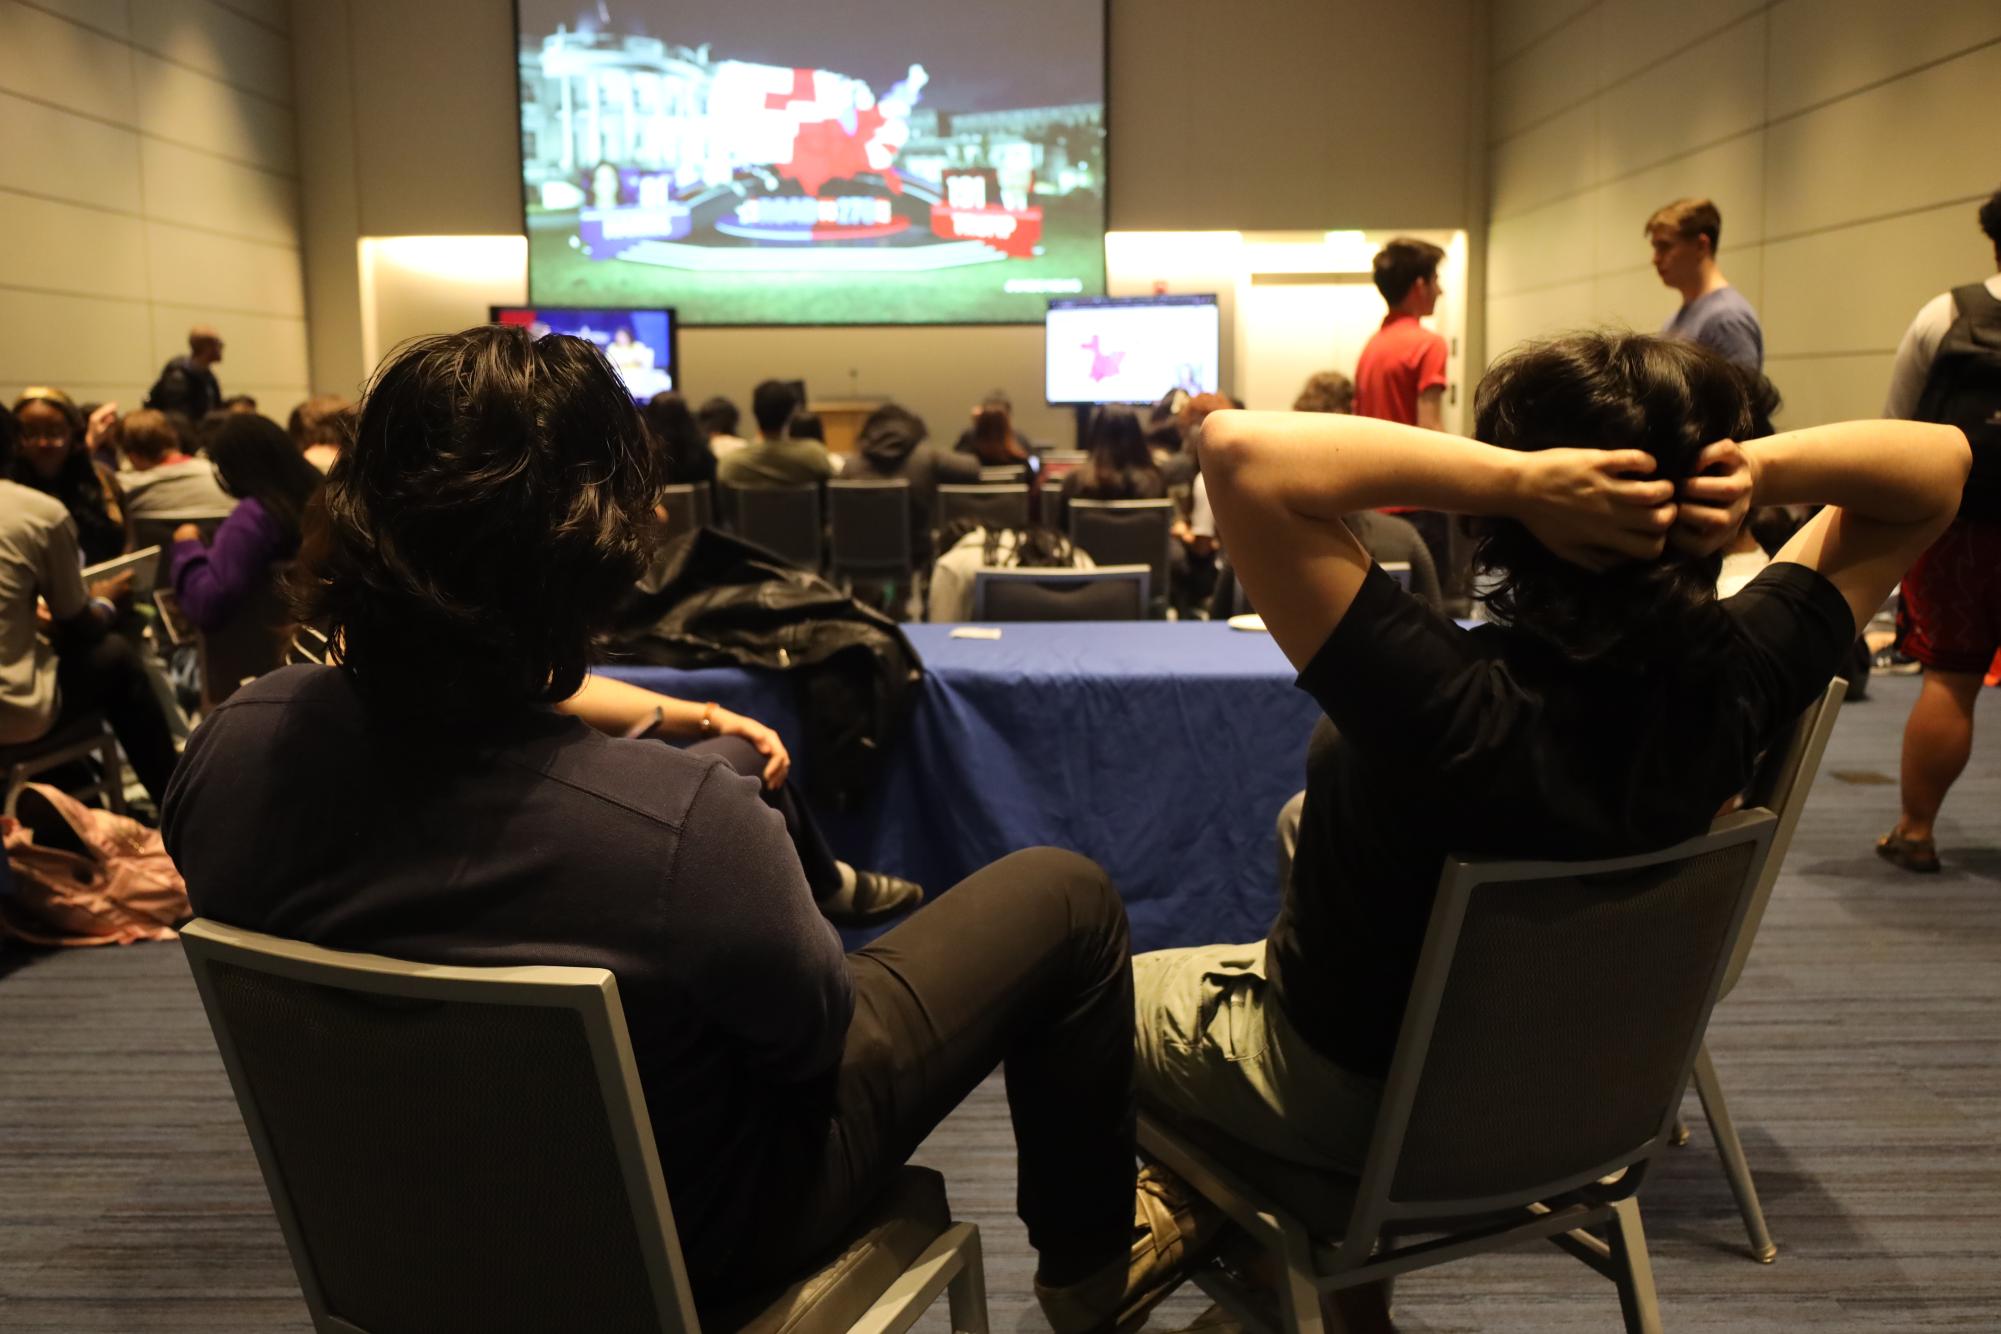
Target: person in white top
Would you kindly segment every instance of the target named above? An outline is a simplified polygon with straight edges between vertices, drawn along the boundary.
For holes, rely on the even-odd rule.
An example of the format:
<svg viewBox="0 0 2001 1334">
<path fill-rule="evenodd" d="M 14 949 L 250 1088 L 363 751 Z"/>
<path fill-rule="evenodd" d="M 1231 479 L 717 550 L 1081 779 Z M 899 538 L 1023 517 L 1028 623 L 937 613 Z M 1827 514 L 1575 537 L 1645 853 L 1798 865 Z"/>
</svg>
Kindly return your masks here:
<svg viewBox="0 0 2001 1334">
<path fill-rule="evenodd" d="M 1955 523 L 1914 564 L 1902 582 L 1903 652 L 1924 666 L 1923 682 L 1905 729 L 1901 765 L 1901 811 L 1895 827 L 1877 841 L 1879 855 L 1908 871 L 1939 871 L 1933 830 L 1944 798 L 1970 758 L 1974 711 L 1984 675 L 2001 650 L 2001 474 L 1988 471 L 2001 466 L 2001 357 L 1993 350 L 2001 335 L 2001 272 L 1985 280 L 1936 296 L 1921 309 L 1902 338 L 1893 365 L 1885 412 L 1886 417 L 1943 421 L 1967 431 L 1976 460 Z M 1996 268 L 2001 270 L 2001 190 L 1979 208 L 1979 225 L 1994 247 Z"/>
</svg>

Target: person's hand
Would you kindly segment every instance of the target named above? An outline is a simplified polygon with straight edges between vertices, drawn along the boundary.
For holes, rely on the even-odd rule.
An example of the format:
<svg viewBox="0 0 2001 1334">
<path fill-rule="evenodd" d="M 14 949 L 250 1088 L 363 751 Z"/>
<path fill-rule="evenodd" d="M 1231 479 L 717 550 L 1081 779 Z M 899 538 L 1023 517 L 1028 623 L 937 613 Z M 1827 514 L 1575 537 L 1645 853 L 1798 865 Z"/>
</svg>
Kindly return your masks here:
<svg viewBox="0 0 2001 1334">
<path fill-rule="evenodd" d="M 172 542 L 191 541 L 201 541 L 201 531 L 197 524 L 190 522 L 186 522 L 177 526 L 173 531 L 171 538 Z"/>
<path fill-rule="evenodd" d="M 104 599 L 123 609 L 131 604 L 134 571 L 127 569 L 109 577 L 94 581 L 89 586 L 90 597 Z"/>
<path fill-rule="evenodd" d="M 115 428 L 119 420 L 118 406 L 117 402 L 106 402 L 94 409 L 87 421 L 85 435 L 85 445 L 87 450 L 94 452 L 108 433 Z"/>
<path fill-rule="evenodd" d="M 789 772 L 790 763 L 789 754 L 779 736 L 774 730 L 755 720 L 726 710 L 717 710 L 716 729 L 719 734 L 740 736 L 750 742 L 767 760 L 762 776 L 765 787 L 775 789 L 783 784 Z"/>
<path fill-rule="evenodd" d="M 1603 570 L 1627 560 L 1651 560 L 1661 555 L 1677 514 L 1674 482 L 1648 478 L 1657 464 L 1645 451 L 1554 448 L 1522 454 L 1517 499 L 1510 511 L 1550 551 L 1565 560 L 1592 570 Z"/>
<path fill-rule="evenodd" d="M 1698 457 L 1695 470 L 1678 485 L 1678 510 L 1668 541 L 1679 551 L 1695 557 L 1707 556 L 1729 544 L 1741 530 L 1749 514 L 1757 482 L 1756 464 L 1737 442 L 1723 439 L 1706 446 Z"/>
</svg>

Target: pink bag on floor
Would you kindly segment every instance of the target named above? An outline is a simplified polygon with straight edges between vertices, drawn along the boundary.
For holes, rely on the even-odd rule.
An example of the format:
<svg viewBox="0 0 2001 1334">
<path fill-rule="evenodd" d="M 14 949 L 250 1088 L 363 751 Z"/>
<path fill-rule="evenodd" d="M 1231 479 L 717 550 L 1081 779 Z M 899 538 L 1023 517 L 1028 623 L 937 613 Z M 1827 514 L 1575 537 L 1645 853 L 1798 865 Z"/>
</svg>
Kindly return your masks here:
<svg viewBox="0 0 2001 1334">
<path fill-rule="evenodd" d="M 38 945 L 80 946 L 174 939 L 173 924 L 191 916 L 185 883 L 165 851 L 160 833 L 129 818 L 86 806 L 52 786 L 30 783 L 17 801 L 17 818 L 0 818 L 0 830 L 11 879 L 11 891 L 0 897 L 0 934 Z"/>
</svg>

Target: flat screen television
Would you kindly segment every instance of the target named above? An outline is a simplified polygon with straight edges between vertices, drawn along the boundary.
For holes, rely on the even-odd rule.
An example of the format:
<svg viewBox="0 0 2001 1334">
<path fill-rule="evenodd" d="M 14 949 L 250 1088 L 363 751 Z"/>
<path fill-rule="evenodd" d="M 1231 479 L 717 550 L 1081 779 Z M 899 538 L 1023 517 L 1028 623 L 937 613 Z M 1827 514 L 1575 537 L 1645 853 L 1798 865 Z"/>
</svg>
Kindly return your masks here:
<svg viewBox="0 0 2001 1334">
<path fill-rule="evenodd" d="M 1219 309 L 1215 295 L 1169 295 L 1144 297 L 1057 298 L 1049 301 L 1045 322 L 1046 400 L 1052 405 L 1151 404 L 1176 387 L 1192 395 L 1219 391 L 1220 331 Z"/>
<path fill-rule="evenodd" d="M 637 402 L 644 402 L 658 393 L 679 388 L 676 310 L 668 308 L 495 307 L 489 308 L 492 322 L 526 327 L 538 337 L 549 332 L 585 338 L 599 345 Z"/>
<path fill-rule="evenodd" d="M 516 0 L 516 69 L 531 302 L 674 306 L 688 325 L 1035 324 L 1048 296 L 1103 293 L 1106 165 L 1106 0 L 1013 0 L 1007 5 L 938 4 L 933 0 L 853 0 L 817 5 L 784 0 Z"/>
</svg>

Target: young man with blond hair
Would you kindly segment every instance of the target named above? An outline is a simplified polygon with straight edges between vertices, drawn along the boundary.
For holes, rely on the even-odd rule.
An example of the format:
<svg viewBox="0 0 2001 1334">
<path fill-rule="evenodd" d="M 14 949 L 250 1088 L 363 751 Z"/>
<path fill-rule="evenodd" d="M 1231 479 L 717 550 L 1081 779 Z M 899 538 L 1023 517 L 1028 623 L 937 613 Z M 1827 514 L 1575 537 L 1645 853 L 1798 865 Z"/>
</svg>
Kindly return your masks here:
<svg viewBox="0 0 2001 1334">
<path fill-rule="evenodd" d="M 1660 334 L 1705 346 L 1751 371 L 1762 370 L 1763 345 L 1761 324 L 1748 300 L 1724 277 L 1716 258 L 1721 226 L 1720 211 L 1708 198 L 1684 198 L 1662 207 L 1649 217 L 1645 230 L 1651 241 L 1653 266 L 1664 284 L 1677 290 L 1684 300 L 1679 310 L 1663 325 Z"/>
</svg>

